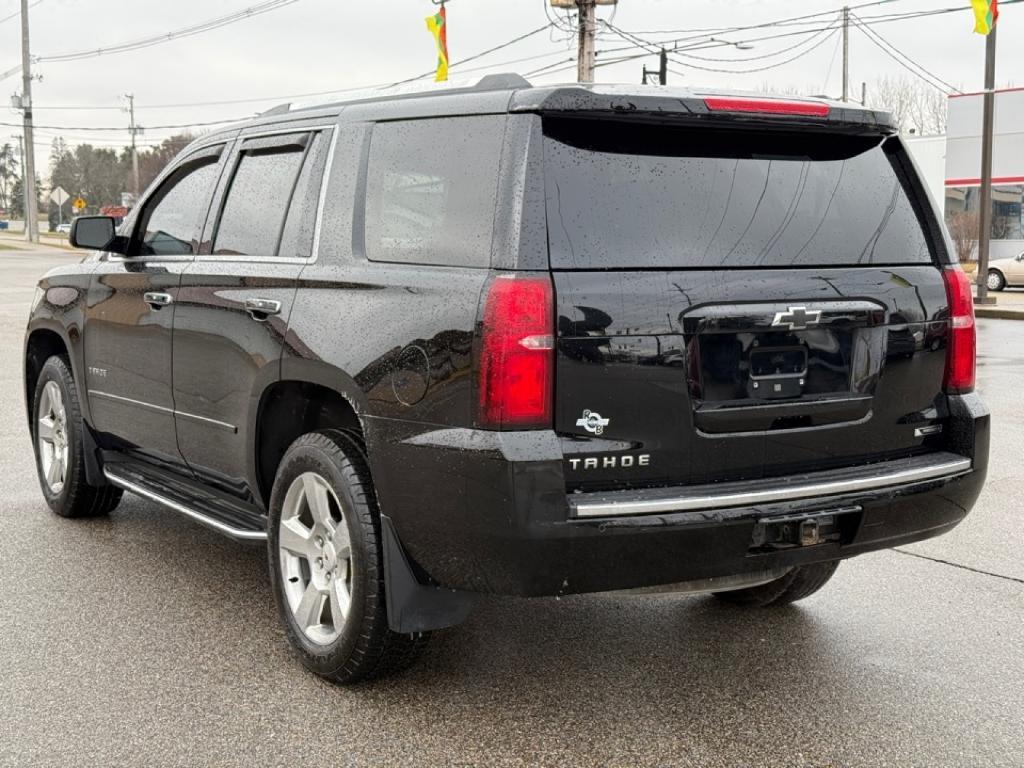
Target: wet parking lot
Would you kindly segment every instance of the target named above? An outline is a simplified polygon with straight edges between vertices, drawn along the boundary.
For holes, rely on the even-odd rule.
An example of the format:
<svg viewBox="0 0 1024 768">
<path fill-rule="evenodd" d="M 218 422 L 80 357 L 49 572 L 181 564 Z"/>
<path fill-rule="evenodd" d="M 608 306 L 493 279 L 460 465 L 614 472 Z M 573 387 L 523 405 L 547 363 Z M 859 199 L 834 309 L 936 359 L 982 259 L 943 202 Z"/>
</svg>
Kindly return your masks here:
<svg viewBox="0 0 1024 768">
<path fill-rule="evenodd" d="M 304 672 L 287 647 L 273 608 L 262 548 L 239 546 L 137 497 L 127 497 L 108 520 L 65 521 L 49 514 L 36 485 L 19 376 L 23 329 L 36 277 L 51 266 L 76 258 L 59 252 L 0 251 L 0 693 L 0 765 L 108 765 L 783 766 L 1022 766 L 1024 753 L 1024 321 L 980 320 L 978 388 L 994 414 L 989 480 L 974 512 L 946 537 L 847 561 L 823 590 L 795 607 L 751 612 L 722 605 L 706 597 L 599 595 L 561 599 L 488 601 L 461 627 L 438 633 L 419 666 L 400 677 L 347 690 L 333 687 Z"/>
</svg>

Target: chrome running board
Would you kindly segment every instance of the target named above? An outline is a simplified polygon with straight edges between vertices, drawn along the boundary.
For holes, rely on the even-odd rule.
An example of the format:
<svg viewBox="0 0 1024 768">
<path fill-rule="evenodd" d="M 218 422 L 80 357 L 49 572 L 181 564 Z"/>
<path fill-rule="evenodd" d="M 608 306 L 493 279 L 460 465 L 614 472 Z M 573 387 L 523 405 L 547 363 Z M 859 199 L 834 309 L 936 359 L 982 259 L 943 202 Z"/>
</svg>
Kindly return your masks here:
<svg viewBox="0 0 1024 768">
<path fill-rule="evenodd" d="M 265 528 L 257 527 L 256 522 L 244 528 L 234 522 L 218 518 L 214 512 L 197 509 L 194 505 L 188 503 L 182 498 L 173 498 L 180 495 L 164 485 L 158 490 L 146 484 L 144 480 L 138 473 L 131 471 L 118 471 L 118 464 L 104 466 L 103 473 L 113 485 L 158 503 L 195 521 L 204 526 L 239 541 L 258 542 L 266 541 L 267 535 Z"/>
</svg>

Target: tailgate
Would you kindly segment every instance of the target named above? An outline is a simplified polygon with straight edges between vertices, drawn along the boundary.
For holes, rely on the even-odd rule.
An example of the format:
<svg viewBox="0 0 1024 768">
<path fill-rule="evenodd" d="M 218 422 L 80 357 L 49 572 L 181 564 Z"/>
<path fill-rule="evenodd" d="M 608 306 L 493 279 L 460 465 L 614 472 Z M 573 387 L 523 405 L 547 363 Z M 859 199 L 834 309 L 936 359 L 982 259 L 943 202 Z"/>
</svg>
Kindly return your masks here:
<svg viewBox="0 0 1024 768">
<path fill-rule="evenodd" d="M 549 251 L 557 305 L 556 430 L 563 436 L 568 484 L 579 490 L 754 479 L 912 455 L 939 447 L 945 406 L 943 390 L 948 305 L 936 243 L 934 217 L 898 138 L 801 131 L 697 128 L 616 120 L 598 122 L 562 117 L 544 117 L 544 157 Z"/>
<path fill-rule="evenodd" d="M 757 478 L 905 456 L 928 449 L 944 416 L 945 294 L 939 269 L 924 266 L 893 269 L 794 270 L 729 272 L 556 273 L 554 277 L 559 313 L 556 374 L 556 430 L 567 437 L 568 477 L 575 488 L 696 483 Z"/>
</svg>

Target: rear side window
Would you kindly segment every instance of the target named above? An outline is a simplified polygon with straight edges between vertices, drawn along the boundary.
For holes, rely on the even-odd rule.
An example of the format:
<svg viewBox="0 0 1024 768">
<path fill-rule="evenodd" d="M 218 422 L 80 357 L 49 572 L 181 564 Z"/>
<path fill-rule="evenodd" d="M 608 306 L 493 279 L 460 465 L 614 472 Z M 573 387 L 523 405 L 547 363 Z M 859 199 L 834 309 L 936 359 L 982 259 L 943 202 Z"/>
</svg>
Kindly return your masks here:
<svg viewBox="0 0 1024 768">
<path fill-rule="evenodd" d="M 472 116 L 379 123 L 373 128 L 367 172 L 364 245 L 367 258 L 378 261 L 488 268 L 505 116 Z"/>
<path fill-rule="evenodd" d="M 213 253 L 219 255 L 275 256 L 277 252 L 279 238 L 305 154 L 305 145 L 287 144 L 282 146 L 259 148 L 252 151 L 242 150 L 221 213 L 214 240 Z"/>
<path fill-rule="evenodd" d="M 548 118 L 544 121 L 548 231 L 552 267 L 565 269 L 769 267 L 928 263 L 931 256 L 925 234 L 881 138 L 669 127 L 631 123 Z"/>
</svg>

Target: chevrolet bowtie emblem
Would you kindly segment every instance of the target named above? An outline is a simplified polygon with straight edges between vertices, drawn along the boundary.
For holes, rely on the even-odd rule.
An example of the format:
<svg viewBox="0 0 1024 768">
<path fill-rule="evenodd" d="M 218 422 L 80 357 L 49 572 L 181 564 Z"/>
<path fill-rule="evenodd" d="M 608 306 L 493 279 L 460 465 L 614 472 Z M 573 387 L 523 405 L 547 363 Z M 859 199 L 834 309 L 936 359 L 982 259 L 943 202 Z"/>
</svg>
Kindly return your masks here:
<svg viewBox="0 0 1024 768">
<path fill-rule="evenodd" d="M 790 330 L 800 330 L 805 329 L 809 326 L 816 325 L 820 322 L 821 314 L 821 310 L 807 310 L 807 308 L 802 306 L 797 306 L 793 307 L 789 307 L 787 312 L 777 312 L 772 322 L 772 326 L 786 327 Z"/>
</svg>

